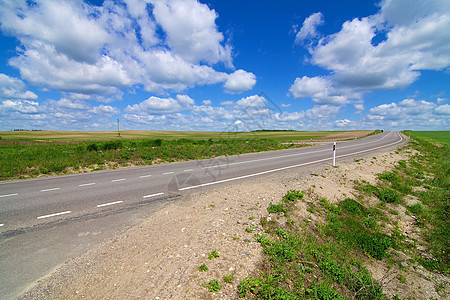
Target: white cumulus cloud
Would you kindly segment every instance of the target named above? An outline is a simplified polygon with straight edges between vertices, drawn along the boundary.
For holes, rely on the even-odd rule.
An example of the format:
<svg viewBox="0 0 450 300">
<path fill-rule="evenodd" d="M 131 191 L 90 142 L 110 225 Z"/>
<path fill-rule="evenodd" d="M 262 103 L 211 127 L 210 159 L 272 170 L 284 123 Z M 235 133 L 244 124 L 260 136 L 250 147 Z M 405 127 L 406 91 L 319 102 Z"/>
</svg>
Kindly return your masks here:
<svg viewBox="0 0 450 300">
<path fill-rule="evenodd" d="M 376 106 L 370 109 L 368 114 L 362 121 L 369 128 L 381 128 L 399 130 L 407 129 L 418 130 L 447 130 L 450 125 L 448 116 L 450 112 L 449 106 L 447 104 L 438 106 L 437 104 L 431 101 L 410 99 L 405 99 L 398 102 L 393 102 Z"/>
<path fill-rule="evenodd" d="M 343 105 L 353 102 L 357 110 L 363 108 L 362 96 L 368 92 L 376 90 L 396 90 L 406 88 L 419 78 L 422 70 L 448 70 L 450 63 L 450 2 L 443 0 L 385 0 L 380 3 L 380 9 L 378 13 L 364 18 L 357 18 L 344 22 L 339 32 L 316 39 L 320 35 L 316 30 L 318 25 L 322 24 L 323 17 L 316 13 L 307 18 L 301 30 L 297 34 L 295 42 L 305 39 L 310 41 L 307 48 L 311 56 L 308 61 L 328 71 L 329 75 L 310 78 L 306 76 L 296 78 L 290 89 L 291 94 L 296 98 L 311 97 L 316 105 L 324 104 Z"/>
<path fill-rule="evenodd" d="M 337 120 L 335 121 L 335 125 L 338 127 L 346 127 L 352 124 L 352 121 L 351 121 L 347 119 L 343 119 L 341 120 Z"/>
<path fill-rule="evenodd" d="M 449 104 L 445 104 L 437 107 L 436 108 L 434 112 L 438 115 L 450 116 L 450 106 Z"/>
<path fill-rule="evenodd" d="M 20 44 L 15 56 L 9 60 L 9 64 L 19 70 L 22 78 L 30 84 L 72 93 L 94 95 L 114 95 L 122 93 L 121 89 L 139 87 L 143 86 L 146 91 L 163 94 L 169 91 L 180 92 L 188 88 L 209 84 L 224 83 L 226 90 L 233 93 L 247 90 L 253 87 L 255 80 L 253 74 L 240 70 L 230 74 L 215 70 L 217 63 L 233 69 L 231 45 L 224 41 L 224 37 L 216 25 L 217 13 L 212 9 L 196 0 L 170 0 L 146 1 L 126 0 L 120 1 L 104 0 L 102 5 L 96 6 L 80 0 L 37 0 L 33 2 L 24 0 L 4 0 L 0 6 L 0 29 L 6 34 L 17 38 Z M 235 81 L 240 76 L 242 81 Z"/>
<path fill-rule="evenodd" d="M 372 119 L 390 120 L 411 119 L 414 117 L 414 120 L 426 120 L 430 117 L 429 115 L 436 106 L 436 104 L 423 100 L 405 99 L 397 103 L 395 102 L 388 104 L 383 104 L 376 107 L 370 109 L 368 117 Z"/>
<path fill-rule="evenodd" d="M 177 95 L 176 99 L 172 98 L 161 98 L 153 96 L 142 102 L 131 106 L 130 105 L 124 110 L 129 113 L 140 114 L 155 114 L 170 113 L 182 111 L 191 109 L 195 103 L 193 99 L 186 95 Z"/>
<path fill-rule="evenodd" d="M 302 43 L 305 39 L 310 38 L 314 38 L 318 36 L 319 34 L 316 28 L 324 23 L 324 18 L 322 13 L 318 12 L 311 15 L 307 18 L 305 20 L 301 28 L 297 33 L 295 39 L 296 44 L 297 43 Z"/>
<path fill-rule="evenodd" d="M 212 10 L 206 5 L 194 0 L 158 0 L 151 1 L 154 6 L 153 14 L 156 20 L 167 34 L 167 42 L 170 48 L 178 55 L 188 61 L 195 64 L 203 61 L 207 63 L 214 64 L 220 61 L 231 65 L 231 49 L 229 45 L 222 46 L 221 43 L 224 39 L 223 34 L 218 31 L 215 21 L 218 16 L 216 12 Z"/>
<path fill-rule="evenodd" d="M 39 110 L 39 103 L 34 101 L 24 100 L 4 100 L 3 102 L 2 100 L 0 107 L 0 111 L 2 114 L 6 113 L 10 113 L 17 112 L 23 114 L 33 114 L 38 112 Z"/>
<path fill-rule="evenodd" d="M 253 73 L 244 71 L 245 70 L 236 70 L 236 71 L 229 75 L 224 85 L 225 91 L 229 93 L 239 93 L 250 90 L 253 88 L 256 83 L 256 77 Z"/>
<path fill-rule="evenodd" d="M 89 102 L 85 102 L 81 100 L 74 100 L 63 98 L 59 100 L 47 100 L 42 103 L 28 100 L 5 100 L 0 102 L 0 122 L 2 130 L 9 130 L 17 128 L 30 129 L 45 129 L 50 130 L 56 128 L 60 130 L 91 130 L 94 128 L 108 130 L 115 128 L 115 123 L 110 118 L 121 113 L 118 108 L 107 105 L 94 106 Z"/>
<path fill-rule="evenodd" d="M 376 106 L 371 108 L 367 116 L 360 121 L 367 128 L 384 128 L 390 130 L 401 130 L 405 129 L 420 130 L 448 130 L 450 125 L 448 116 L 445 112 L 450 113 L 449 109 L 446 104 L 439 106 L 435 103 L 431 101 L 410 99 L 405 99 L 398 102 L 393 102 Z"/>
<path fill-rule="evenodd" d="M 325 77 L 311 77 L 304 76 L 301 78 L 296 78 L 293 85 L 289 88 L 292 95 L 296 98 L 304 98 L 308 97 L 312 99 L 315 104 L 322 105 L 336 105 L 340 106 L 345 105 L 348 101 L 346 96 L 342 95 L 342 91 L 336 91 L 331 85 L 332 83 L 330 79 Z"/>
<path fill-rule="evenodd" d="M 274 116 L 277 121 L 282 122 L 293 122 L 298 121 L 305 118 L 305 113 L 303 112 L 293 112 L 291 113 L 285 112 L 281 113 L 275 113 Z"/>
<path fill-rule="evenodd" d="M 26 85 L 22 80 L 15 78 L 9 77 L 8 75 L 0 73 L 0 99 L 25 99 L 34 100 L 39 97 L 34 93 L 26 90 Z"/>
</svg>

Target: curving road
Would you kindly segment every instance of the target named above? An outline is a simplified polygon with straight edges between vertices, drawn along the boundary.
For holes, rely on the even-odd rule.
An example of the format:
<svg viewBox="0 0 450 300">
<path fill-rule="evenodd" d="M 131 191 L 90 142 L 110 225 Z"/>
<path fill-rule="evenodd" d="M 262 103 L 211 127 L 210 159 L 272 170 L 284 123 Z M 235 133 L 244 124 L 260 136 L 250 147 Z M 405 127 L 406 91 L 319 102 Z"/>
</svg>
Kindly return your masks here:
<svg viewBox="0 0 450 300">
<path fill-rule="evenodd" d="M 0 182 L 0 279 L 0 299 L 13 299 L 23 292 L 34 282 L 70 258 L 78 255 L 100 243 L 112 238 L 143 219 L 177 196 L 201 188 L 309 165 L 332 163 L 332 145 L 327 144 L 319 146 L 218 158 L 212 159 L 114 170 L 54 177 L 4 182 Z M 384 133 L 353 141 L 338 142 L 336 148 L 337 165 L 342 158 L 357 157 L 384 149 L 401 147 L 406 141 L 399 132 L 386 132 Z"/>
</svg>

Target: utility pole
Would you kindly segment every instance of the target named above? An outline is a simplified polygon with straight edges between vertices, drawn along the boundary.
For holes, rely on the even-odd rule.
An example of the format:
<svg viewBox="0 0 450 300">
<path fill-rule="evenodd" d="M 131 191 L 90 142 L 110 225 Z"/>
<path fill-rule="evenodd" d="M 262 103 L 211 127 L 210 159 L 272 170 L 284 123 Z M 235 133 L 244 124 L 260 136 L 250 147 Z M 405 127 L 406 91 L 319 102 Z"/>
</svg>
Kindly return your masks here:
<svg viewBox="0 0 450 300">
<path fill-rule="evenodd" d="M 117 118 L 117 126 L 118 136 L 120 137 L 119 123 L 119 118 Z"/>
</svg>

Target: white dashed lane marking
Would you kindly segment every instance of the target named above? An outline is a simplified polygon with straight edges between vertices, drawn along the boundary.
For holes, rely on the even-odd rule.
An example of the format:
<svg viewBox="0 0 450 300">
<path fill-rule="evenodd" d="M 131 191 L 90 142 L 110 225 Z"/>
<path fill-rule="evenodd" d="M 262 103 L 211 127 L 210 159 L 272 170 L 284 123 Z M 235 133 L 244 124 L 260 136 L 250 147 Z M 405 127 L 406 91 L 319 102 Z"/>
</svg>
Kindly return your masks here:
<svg viewBox="0 0 450 300">
<path fill-rule="evenodd" d="M 194 170 L 192 169 L 186 169 L 188 170 L 184 170 L 184 172 L 190 172 Z"/>
<path fill-rule="evenodd" d="M 111 180 L 111 182 L 115 182 L 124 181 L 127 179 L 121 178 L 123 179 L 119 179 Z"/>
<path fill-rule="evenodd" d="M 53 213 L 55 214 L 44 215 L 36 218 L 39 219 L 43 219 L 47 218 L 54 217 L 67 214 L 71 213 L 71 211 L 63 211 L 65 212 Z"/>
<path fill-rule="evenodd" d="M 165 172 L 167 173 L 163 173 L 163 175 L 167 175 L 174 174 L 174 172 Z"/>
<path fill-rule="evenodd" d="M 139 176 L 139 178 L 145 178 L 153 176 L 151 175 L 141 175 L 143 176 Z"/>
<path fill-rule="evenodd" d="M 163 195 L 165 194 L 161 192 L 161 193 L 152 194 L 144 196 L 142 197 L 144 198 L 148 198 L 158 196 Z"/>
<path fill-rule="evenodd" d="M 58 190 L 61 188 L 51 188 L 49 189 L 45 189 L 41 190 L 41 192 L 45 192 Z"/>
<path fill-rule="evenodd" d="M 97 205 L 98 208 L 112 205 L 123 203 L 123 201 L 114 201 L 116 202 L 112 202 L 103 204 Z"/>
<path fill-rule="evenodd" d="M 85 183 L 87 184 L 83 184 L 77 185 L 80 187 L 89 186 L 97 184 L 95 183 Z"/>
<path fill-rule="evenodd" d="M 12 194 L 0 195 L 0 198 L 6 197 L 17 196 L 18 194 L 19 193 L 16 193 Z"/>
</svg>

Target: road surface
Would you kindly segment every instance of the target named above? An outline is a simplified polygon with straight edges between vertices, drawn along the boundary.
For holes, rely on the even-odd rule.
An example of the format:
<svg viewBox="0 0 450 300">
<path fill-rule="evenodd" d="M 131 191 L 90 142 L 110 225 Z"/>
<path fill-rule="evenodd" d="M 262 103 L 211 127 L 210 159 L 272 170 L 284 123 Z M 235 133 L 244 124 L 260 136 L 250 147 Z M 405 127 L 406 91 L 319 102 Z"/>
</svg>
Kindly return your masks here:
<svg viewBox="0 0 450 300">
<path fill-rule="evenodd" d="M 99 244 L 117 236 L 182 194 L 198 189 L 277 172 L 289 169 L 318 164 L 332 164 L 332 144 L 318 146 L 242 155 L 204 160 L 95 172 L 91 173 L 4 182 L 0 183 L 0 299 L 13 299 L 23 293 L 37 280 L 41 278 L 69 259 L 79 255 Z M 356 158 L 369 153 L 401 146 L 406 142 L 399 132 L 387 132 L 358 140 L 338 142 L 336 148 L 336 158 L 339 165 L 339 159 L 352 157 Z"/>
</svg>

